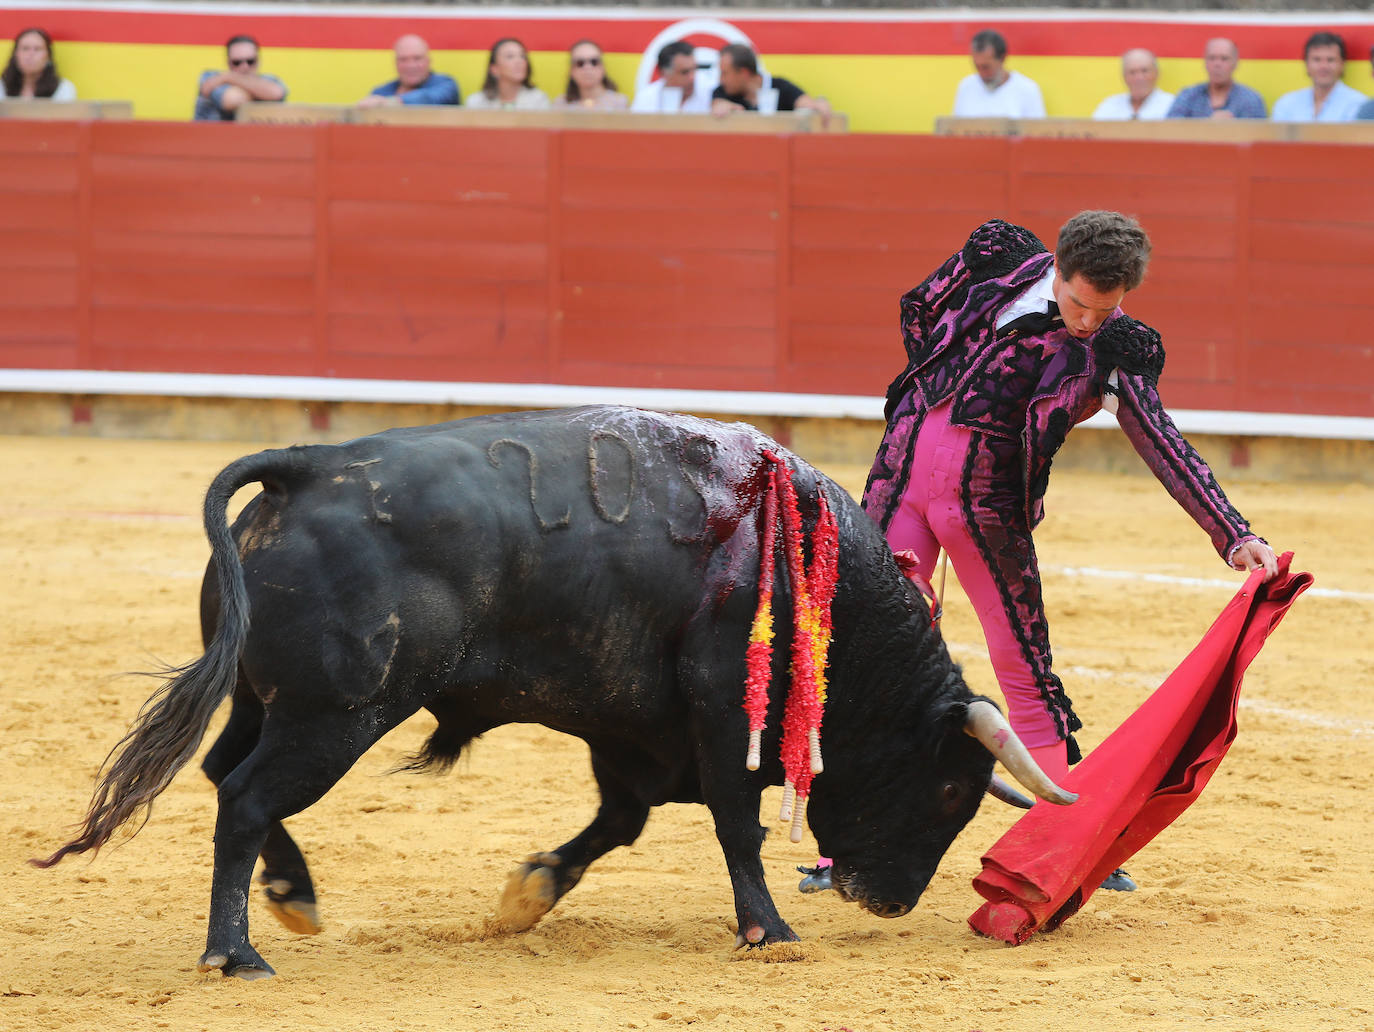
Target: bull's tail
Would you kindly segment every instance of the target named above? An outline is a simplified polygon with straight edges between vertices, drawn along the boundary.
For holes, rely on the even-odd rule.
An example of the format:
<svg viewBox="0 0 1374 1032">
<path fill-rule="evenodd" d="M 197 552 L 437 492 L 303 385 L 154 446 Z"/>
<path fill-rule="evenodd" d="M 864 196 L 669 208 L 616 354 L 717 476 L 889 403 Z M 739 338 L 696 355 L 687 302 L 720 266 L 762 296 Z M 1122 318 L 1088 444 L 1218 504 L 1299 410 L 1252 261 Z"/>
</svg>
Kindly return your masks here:
<svg viewBox="0 0 1374 1032">
<path fill-rule="evenodd" d="M 68 855 L 100 849 L 119 828 L 142 813 L 142 820 L 135 832 L 147 821 L 154 801 L 197 750 L 215 711 L 233 689 L 250 622 L 249 604 L 239 557 L 227 520 L 227 505 L 237 489 L 259 480 L 270 490 L 281 491 L 291 474 L 305 471 L 304 450 L 265 451 L 236 461 L 222 471 L 208 489 L 204 505 L 204 521 L 218 583 L 221 604 L 216 630 L 203 655 L 185 666 L 167 671 L 171 676 L 143 705 L 130 729 L 105 758 L 87 814 L 76 837 L 47 858 L 29 861 L 42 868 L 51 867 Z"/>
</svg>

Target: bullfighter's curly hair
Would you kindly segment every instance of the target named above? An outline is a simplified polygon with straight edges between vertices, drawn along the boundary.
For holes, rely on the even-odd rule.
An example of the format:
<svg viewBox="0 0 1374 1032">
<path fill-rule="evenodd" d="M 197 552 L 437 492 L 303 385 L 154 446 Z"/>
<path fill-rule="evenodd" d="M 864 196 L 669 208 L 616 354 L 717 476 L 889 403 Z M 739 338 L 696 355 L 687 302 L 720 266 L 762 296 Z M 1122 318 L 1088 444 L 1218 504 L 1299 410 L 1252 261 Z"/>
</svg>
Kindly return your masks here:
<svg viewBox="0 0 1374 1032">
<path fill-rule="evenodd" d="M 1103 210 L 1088 210 L 1073 216 L 1060 228 L 1055 255 L 1057 269 L 1065 281 L 1079 274 L 1098 290 L 1111 291 L 1124 287 L 1127 291 L 1136 289 L 1143 281 L 1151 250 L 1150 239 L 1136 220 L 1119 212 Z"/>
</svg>

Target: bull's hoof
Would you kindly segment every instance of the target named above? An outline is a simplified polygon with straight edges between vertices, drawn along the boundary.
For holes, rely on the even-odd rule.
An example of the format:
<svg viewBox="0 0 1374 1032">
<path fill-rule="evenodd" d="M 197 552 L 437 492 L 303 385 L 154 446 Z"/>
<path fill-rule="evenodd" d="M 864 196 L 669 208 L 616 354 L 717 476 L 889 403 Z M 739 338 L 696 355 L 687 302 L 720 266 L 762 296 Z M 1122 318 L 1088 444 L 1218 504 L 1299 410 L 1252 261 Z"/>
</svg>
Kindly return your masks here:
<svg viewBox="0 0 1374 1032">
<path fill-rule="evenodd" d="M 525 862 L 515 869 L 508 878 L 498 910 L 498 921 L 505 930 L 516 932 L 531 929 L 553 906 L 558 898 L 557 876 L 554 869 L 562 864 L 561 857 L 551 853 L 531 854 Z"/>
<path fill-rule="evenodd" d="M 753 925 L 746 929 L 742 929 L 737 935 L 735 941 L 736 949 L 746 948 L 751 949 L 785 943 L 796 943 L 802 940 L 784 923 L 780 929 L 770 932 L 760 925 Z"/>
<path fill-rule="evenodd" d="M 323 930 L 313 892 L 298 892 L 289 880 L 264 873 L 260 874 L 258 880 L 265 885 L 264 893 L 270 912 L 291 932 L 304 935 L 317 934 Z"/>
<path fill-rule="evenodd" d="M 261 957 L 254 948 L 245 943 L 242 947 L 229 951 L 208 950 L 200 959 L 196 969 L 203 974 L 219 969 L 225 977 L 235 977 L 246 980 L 254 980 L 273 977 L 276 972 Z"/>
</svg>

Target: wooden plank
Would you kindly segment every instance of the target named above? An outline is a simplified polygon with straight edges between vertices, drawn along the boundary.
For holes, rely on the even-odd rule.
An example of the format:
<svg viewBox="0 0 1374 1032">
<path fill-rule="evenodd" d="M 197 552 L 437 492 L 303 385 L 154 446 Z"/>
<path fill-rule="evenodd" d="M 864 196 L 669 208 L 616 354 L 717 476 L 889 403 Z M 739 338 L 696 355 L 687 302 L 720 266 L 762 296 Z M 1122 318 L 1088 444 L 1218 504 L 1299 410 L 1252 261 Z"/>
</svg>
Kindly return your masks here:
<svg viewBox="0 0 1374 1032">
<path fill-rule="evenodd" d="M 21 269 L 62 269 L 71 273 L 77 266 L 77 239 L 74 233 L 35 233 L 27 229 L 0 230 L 0 270 Z M 0 212 L 8 205 L 18 203 L 17 198 L 0 193 Z M 0 275 L 0 285 L 5 280 Z"/>
<path fill-rule="evenodd" d="M 1235 218 L 1238 213 L 1233 180 L 1223 175 L 1203 176 L 1179 175 L 1169 178 L 1167 189 L 1161 189 L 1159 177 L 1128 174 L 1118 170 L 1113 174 L 1088 171 L 1066 177 L 1061 171 L 1023 174 L 1020 181 L 1020 198 L 1022 207 L 1033 210 L 1073 211 L 1088 209 L 1108 209 L 1128 212 L 1148 225 L 1156 215 L 1168 215 L 1208 218 Z"/>
<path fill-rule="evenodd" d="M 64 154 L 19 152 L 5 154 L 0 163 L 0 193 L 30 194 L 35 193 L 60 194 L 72 194 L 78 189 L 77 166 L 71 154 Z"/>
<path fill-rule="evenodd" d="M 796 340 L 796 327 L 806 326 L 825 327 L 828 333 L 849 328 L 868 330 L 879 328 L 886 335 L 888 351 L 894 348 L 900 353 L 900 338 L 898 330 L 900 292 L 870 287 L 833 287 L 824 289 L 795 285 L 789 291 L 794 330 L 792 339 Z"/>
<path fill-rule="evenodd" d="M 397 318 L 420 316 L 446 316 L 461 319 L 514 320 L 532 322 L 547 319 L 549 307 L 546 288 L 539 281 L 484 283 L 455 282 L 447 276 L 395 275 L 388 278 L 336 273 L 329 278 L 326 307 L 331 314 L 386 316 Z"/>
<path fill-rule="evenodd" d="M 328 321 L 329 360 L 339 375 L 363 375 L 385 378 L 405 378 L 414 374 L 423 379 L 519 379 L 531 370 L 543 368 L 547 323 L 542 319 L 474 319 L 435 315 L 409 317 L 332 314 Z M 344 368 L 360 369 L 371 367 L 369 373 L 344 373 Z"/>
<path fill-rule="evenodd" d="M 992 213 L 1007 208 L 1007 179 L 1005 171 L 999 168 L 935 169 L 892 167 L 826 166 L 794 169 L 792 183 L 794 204 L 800 207 L 945 213 L 966 212 L 969 225 L 964 236 Z"/>
<path fill-rule="evenodd" d="M 544 281 L 548 250 L 544 244 L 511 244 L 490 241 L 369 239 L 345 237 L 331 240 L 329 250 L 330 269 L 333 273 L 391 278 L 401 269 L 442 268 L 446 276 L 455 282 L 467 281 L 492 283 L 518 281 Z"/>
<path fill-rule="evenodd" d="M 267 356 L 290 354 L 310 357 L 312 324 L 309 313 L 254 312 L 232 309 L 208 313 L 203 310 L 162 308 L 147 304 L 96 305 L 92 312 L 93 343 L 97 353 L 130 355 L 135 352 L 160 356 L 158 365 L 143 367 L 153 370 L 231 371 L 217 366 L 217 357 L 231 353 Z M 182 355 L 194 360 L 194 364 L 179 364 Z M 294 368 L 307 369 L 308 365 L 295 364 Z"/>
<path fill-rule="evenodd" d="M 370 160 L 334 159 L 327 166 L 321 187 L 331 199 L 371 201 L 383 197 L 397 201 L 487 204 L 494 203 L 539 206 L 545 206 L 548 171 L 546 165 L 519 165 L 473 160 L 459 169 L 438 164 L 424 165 L 408 161 L 378 160 L 374 154 Z"/>
<path fill-rule="evenodd" d="M 312 127 L 238 125 L 233 123 L 132 121 L 126 122 L 104 121 L 92 124 L 93 153 L 194 158 L 220 158 L 236 160 L 255 158 L 264 160 L 307 161 L 313 156 L 316 138 Z"/>
<path fill-rule="evenodd" d="M 599 168 L 569 167 L 564 169 L 561 203 L 567 206 L 622 209 L 666 209 L 682 213 L 684 217 L 696 210 L 749 212 L 761 209 L 776 209 L 778 205 L 777 174 L 745 168 L 702 171 L 687 175 L 669 165 L 655 168 L 634 168 L 611 173 Z"/>
<path fill-rule="evenodd" d="M 801 207 L 794 210 L 793 247 L 803 250 L 910 252 L 914 250 L 939 256 L 926 271 L 932 271 L 962 245 L 969 235 L 984 219 L 983 215 L 964 211 L 924 212 L 877 207 L 871 210 L 822 207 Z"/>
<path fill-rule="evenodd" d="M 513 167 L 545 168 L 546 163 L 545 151 L 547 132 L 540 130 L 517 132 L 495 129 L 465 128 L 458 129 L 428 128 L 417 131 L 407 127 L 352 125 L 331 125 L 320 130 L 326 134 L 332 160 L 339 162 L 371 162 L 382 156 L 419 168 L 437 165 L 465 168 L 473 164 L 502 165 Z"/>
<path fill-rule="evenodd" d="M 892 328 L 884 329 L 874 326 L 847 327 L 840 325 L 807 324 L 795 326 L 791 340 L 790 390 L 808 389 L 796 385 L 809 382 L 817 393 L 850 393 L 862 395 L 882 395 L 891 379 L 905 366 L 905 356 L 900 339 Z"/>
<path fill-rule="evenodd" d="M 517 244 L 543 243 L 547 232 L 547 214 L 544 208 L 501 203 L 424 203 L 378 199 L 369 201 L 335 200 L 329 202 L 329 231 L 335 239 L 349 237 L 434 240 L 496 240 Z"/>
<path fill-rule="evenodd" d="M 1374 179 L 1367 180 L 1330 178 L 1322 180 L 1257 179 L 1252 183 L 1252 217 L 1271 221 L 1359 223 L 1374 227 Z"/>
<path fill-rule="evenodd" d="M 776 219 L 768 212 L 747 213 L 712 211 L 697 212 L 689 219 L 674 211 L 594 211 L 571 208 L 563 211 L 564 242 L 573 245 L 596 245 L 643 249 L 653 248 L 728 251 L 773 251 L 776 246 Z"/>
<path fill-rule="evenodd" d="M 309 160 L 291 161 L 218 157 L 212 158 L 159 155 L 95 153 L 92 162 L 92 185 L 98 194 L 115 193 L 177 192 L 200 195 L 224 193 L 297 197 L 313 197 L 315 188 L 313 164 Z"/>
<path fill-rule="evenodd" d="M 709 366 L 721 370 L 771 370 L 775 368 L 778 356 L 776 336 L 771 330 L 742 327 L 716 327 L 704 336 L 699 326 L 689 322 L 641 321 L 611 322 L 607 320 L 585 321 L 565 319 L 563 323 L 563 363 L 593 362 L 628 366 L 683 370 Z M 722 381 L 715 383 L 716 388 L 735 389 L 729 382 Z"/>
<path fill-rule="evenodd" d="M 101 266 L 92 270 L 91 300 L 95 305 L 148 306 L 201 310 L 207 320 L 218 318 L 219 313 L 228 310 L 245 313 L 264 312 L 288 314 L 309 312 L 313 305 L 313 279 L 308 276 L 280 276 L 251 273 L 227 267 L 217 271 L 188 271 L 150 270 L 126 266 Z"/>
<path fill-rule="evenodd" d="M 605 247 L 588 244 L 562 246 L 560 254 L 564 282 L 571 284 L 597 284 L 602 283 L 649 286 L 682 286 L 687 288 L 728 283 L 741 290 L 772 289 L 776 283 L 775 264 L 770 253 L 759 251 L 702 251 L 677 248 L 652 248 L 634 249 Z"/>
<path fill-rule="evenodd" d="M 94 233 L 163 233 L 181 236 L 212 234 L 231 236 L 310 236 L 314 230 L 314 205 L 310 198 L 255 194 L 249 186 L 241 184 L 235 192 L 213 195 L 98 193 L 92 197 L 91 225 Z"/>
<path fill-rule="evenodd" d="M 684 178 L 693 173 L 714 173 L 724 169 L 744 169 L 774 174 L 786 166 L 788 154 L 787 141 L 781 138 L 732 135 L 671 133 L 653 134 L 632 134 L 587 131 L 566 133 L 563 138 L 564 160 L 566 169 L 599 169 L 614 177 L 627 172 L 665 170 Z"/>
<path fill-rule="evenodd" d="M 712 331 L 718 327 L 741 327 L 772 329 L 776 327 L 775 292 L 771 290 L 743 290 L 732 284 L 721 284 L 689 288 L 684 286 L 648 287 L 640 285 L 582 284 L 564 285 L 559 301 L 564 320 L 592 323 L 600 321 L 608 324 L 660 322 L 666 324 L 684 321 Z"/>
<path fill-rule="evenodd" d="M 1004 138 L 947 138 L 891 134 L 860 134 L 849 137 L 836 137 L 821 135 L 796 136 L 790 139 L 794 175 L 799 176 L 823 169 L 862 174 L 864 170 L 880 169 L 909 175 L 931 173 L 965 173 L 1005 168 L 1010 143 Z"/>
<path fill-rule="evenodd" d="M 1350 265 L 1367 270 L 1374 262 L 1374 225 L 1364 223 L 1280 222 L 1257 217 L 1251 224 L 1251 258 L 1258 261 L 1287 262 L 1334 266 Z"/>
<path fill-rule="evenodd" d="M 75 155 L 78 149 L 80 129 L 78 124 L 70 122 L 13 120 L 0 120 L 0 154 L 11 155 Z"/>
<path fill-rule="evenodd" d="M 65 308 L 78 305 L 77 281 L 68 268 L 9 268 L 0 279 L 0 308 L 10 305 Z"/>
<path fill-rule="evenodd" d="M 851 251 L 795 249 L 791 267 L 792 285 L 817 289 L 845 289 L 870 288 L 885 292 L 894 299 L 922 281 L 950 255 L 930 251 L 890 251 L 886 252 L 859 250 Z M 963 239 L 955 237 L 956 247 Z"/>
<path fill-rule="evenodd" d="M 15 348 L 31 346 L 38 353 L 49 347 L 75 347 L 77 336 L 77 318 L 75 306 L 69 305 L 46 306 L 37 302 L 27 303 L 6 299 L 0 302 L 0 343 L 12 353 Z"/>
<path fill-rule="evenodd" d="M 273 276 L 309 276 L 314 268 L 314 241 L 309 237 L 195 235 L 186 236 L 116 230 L 93 233 L 91 244 L 92 266 L 187 272 L 227 272 L 238 270 Z"/>
<path fill-rule="evenodd" d="M 1255 144 L 1250 150 L 1255 181 L 1271 179 L 1306 181 L 1323 180 L 1350 180 L 1368 183 L 1374 180 L 1374 148 L 1333 144 L 1303 143 Z M 1374 123 L 1368 123 L 1368 131 L 1374 135 Z M 1299 203 L 1302 198 L 1294 197 L 1294 202 Z M 1336 129 L 1335 124 L 1323 128 Z"/>
<path fill-rule="evenodd" d="M 24 232 L 74 240 L 79 228 L 77 197 L 73 194 L 7 193 L 0 196 L 0 233 Z"/>
</svg>

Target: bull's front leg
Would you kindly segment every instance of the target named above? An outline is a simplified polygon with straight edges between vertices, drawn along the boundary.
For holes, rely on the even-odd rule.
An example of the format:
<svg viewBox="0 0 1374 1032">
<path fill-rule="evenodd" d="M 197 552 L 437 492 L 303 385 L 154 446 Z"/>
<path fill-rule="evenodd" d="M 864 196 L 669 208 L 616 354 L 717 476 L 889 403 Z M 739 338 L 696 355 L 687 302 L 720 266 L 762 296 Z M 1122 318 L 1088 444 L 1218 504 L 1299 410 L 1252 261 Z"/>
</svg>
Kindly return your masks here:
<svg viewBox="0 0 1374 1032">
<path fill-rule="evenodd" d="M 767 888 L 760 852 L 767 830 L 758 823 L 760 793 L 740 785 L 733 790 L 715 791 L 705 785 L 705 801 L 712 812 L 717 836 L 724 854 L 733 889 L 738 929 L 736 947 L 798 941 L 798 937 L 781 917 Z"/>
</svg>

